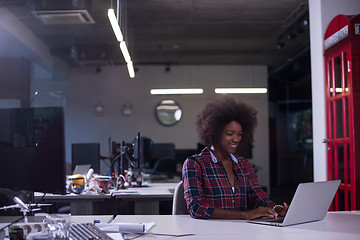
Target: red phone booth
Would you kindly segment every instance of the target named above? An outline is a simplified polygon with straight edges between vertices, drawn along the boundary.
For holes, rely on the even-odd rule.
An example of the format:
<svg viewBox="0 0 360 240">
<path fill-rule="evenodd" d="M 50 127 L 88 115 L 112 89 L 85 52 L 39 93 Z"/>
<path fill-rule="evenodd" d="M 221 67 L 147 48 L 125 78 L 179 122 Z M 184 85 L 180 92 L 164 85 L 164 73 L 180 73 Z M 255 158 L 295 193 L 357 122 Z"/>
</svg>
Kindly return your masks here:
<svg viewBox="0 0 360 240">
<path fill-rule="evenodd" d="M 324 39 L 325 81 L 326 99 L 327 139 L 323 139 L 327 146 L 327 171 L 329 180 L 336 179 L 341 179 L 341 183 L 330 210 L 351 210 L 360 209 L 360 14 L 355 16 L 337 15 L 330 23 L 326 31 Z"/>
</svg>

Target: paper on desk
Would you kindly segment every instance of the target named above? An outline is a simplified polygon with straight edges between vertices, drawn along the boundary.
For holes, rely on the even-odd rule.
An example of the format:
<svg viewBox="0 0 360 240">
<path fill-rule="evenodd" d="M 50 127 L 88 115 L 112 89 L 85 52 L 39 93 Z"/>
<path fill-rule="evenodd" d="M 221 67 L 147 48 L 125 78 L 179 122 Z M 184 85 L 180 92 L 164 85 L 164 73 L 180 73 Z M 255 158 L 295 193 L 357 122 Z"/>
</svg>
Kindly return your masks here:
<svg viewBox="0 0 360 240">
<path fill-rule="evenodd" d="M 146 232 L 156 224 L 154 222 L 150 222 L 148 223 L 109 223 L 111 224 L 103 223 L 97 223 L 96 226 L 100 229 L 105 232 L 119 232 L 138 233 L 142 233 Z"/>
<path fill-rule="evenodd" d="M 112 196 L 119 195 L 125 195 L 130 194 L 128 195 L 135 194 L 139 194 L 139 192 L 135 190 L 123 189 L 119 190 L 116 190 L 111 193 Z"/>
</svg>

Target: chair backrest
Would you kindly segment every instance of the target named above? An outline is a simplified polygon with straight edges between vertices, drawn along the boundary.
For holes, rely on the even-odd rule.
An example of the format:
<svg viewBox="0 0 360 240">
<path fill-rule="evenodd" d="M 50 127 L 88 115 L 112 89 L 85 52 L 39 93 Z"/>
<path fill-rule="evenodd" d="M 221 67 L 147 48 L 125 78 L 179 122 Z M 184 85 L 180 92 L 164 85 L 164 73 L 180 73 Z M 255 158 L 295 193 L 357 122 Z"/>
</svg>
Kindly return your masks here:
<svg viewBox="0 0 360 240">
<path fill-rule="evenodd" d="M 178 185 L 176 187 L 174 193 L 173 199 L 173 203 L 172 214 L 175 215 L 183 215 L 188 214 L 185 198 L 184 200 L 184 190 L 183 183 L 181 180 Z"/>
</svg>

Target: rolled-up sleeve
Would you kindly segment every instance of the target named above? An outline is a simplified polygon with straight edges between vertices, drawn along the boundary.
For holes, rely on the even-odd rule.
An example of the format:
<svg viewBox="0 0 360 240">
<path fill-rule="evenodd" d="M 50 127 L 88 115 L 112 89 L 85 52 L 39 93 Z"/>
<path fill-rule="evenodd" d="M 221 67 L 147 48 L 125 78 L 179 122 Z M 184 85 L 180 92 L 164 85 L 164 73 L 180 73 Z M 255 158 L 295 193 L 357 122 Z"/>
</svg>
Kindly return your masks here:
<svg viewBox="0 0 360 240">
<path fill-rule="evenodd" d="M 182 172 L 184 185 L 184 196 L 190 216 L 194 218 L 201 218 L 210 219 L 215 207 L 211 206 L 204 201 L 204 198 L 202 186 L 203 186 L 202 179 L 203 178 L 200 164 L 192 157 L 186 159 L 184 163 Z"/>
</svg>

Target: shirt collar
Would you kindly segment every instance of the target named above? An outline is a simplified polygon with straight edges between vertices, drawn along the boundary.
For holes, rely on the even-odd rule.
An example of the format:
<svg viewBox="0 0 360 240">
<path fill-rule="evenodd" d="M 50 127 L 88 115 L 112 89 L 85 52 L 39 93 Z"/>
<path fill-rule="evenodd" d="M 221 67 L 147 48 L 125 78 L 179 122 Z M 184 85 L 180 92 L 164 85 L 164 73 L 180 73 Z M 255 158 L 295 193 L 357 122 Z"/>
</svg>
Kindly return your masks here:
<svg viewBox="0 0 360 240">
<path fill-rule="evenodd" d="M 217 163 L 219 161 L 217 159 L 210 149 L 209 150 L 213 163 Z M 236 157 L 232 154 L 230 152 L 230 156 L 232 160 L 236 163 L 238 163 L 238 161 Z"/>
</svg>

